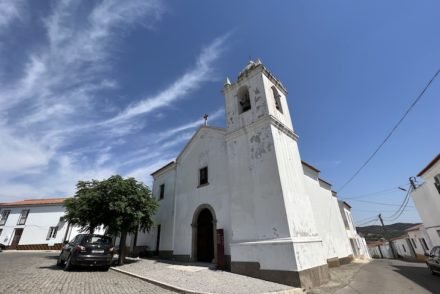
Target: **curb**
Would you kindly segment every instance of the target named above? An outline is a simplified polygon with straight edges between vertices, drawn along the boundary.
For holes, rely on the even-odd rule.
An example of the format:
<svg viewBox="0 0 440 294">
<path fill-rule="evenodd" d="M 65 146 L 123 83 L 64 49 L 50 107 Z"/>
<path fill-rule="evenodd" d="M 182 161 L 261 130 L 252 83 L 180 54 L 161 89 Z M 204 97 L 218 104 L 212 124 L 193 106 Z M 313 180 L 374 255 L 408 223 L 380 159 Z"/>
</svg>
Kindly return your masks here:
<svg viewBox="0 0 440 294">
<path fill-rule="evenodd" d="M 215 293 L 207 292 L 203 292 L 185 289 L 186 288 L 177 287 L 167 283 L 158 281 L 154 279 L 149 278 L 142 276 L 129 272 L 113 267 L 111 267 L 112 270 L 130 276 L 149 282 L 155 285 L 163 288 L 169 290 L 175 291 L 179 293 L 188 294 L 217 294 Z M 283 290 L 271 292 L 266 292 L 260 294 L 295 294 L 304 293 L 303 289 L 299 288 L 295 288 L 293 289 Z"/>
<path fill-rule="evenodd" d="M 205 292 L 200 292 L 186 289 L 174 286 L 167 283 L 162 282 L 149 278 L 132 273 L 113 267 L 111 267 L 112 270 L 134 277 L 138 278 L 151 283 L 160 287 L 164 288 L 168 290 L 177 291 L 178 293 L 189 294 L 213 294 L 215 293 Z"/>
</svg>

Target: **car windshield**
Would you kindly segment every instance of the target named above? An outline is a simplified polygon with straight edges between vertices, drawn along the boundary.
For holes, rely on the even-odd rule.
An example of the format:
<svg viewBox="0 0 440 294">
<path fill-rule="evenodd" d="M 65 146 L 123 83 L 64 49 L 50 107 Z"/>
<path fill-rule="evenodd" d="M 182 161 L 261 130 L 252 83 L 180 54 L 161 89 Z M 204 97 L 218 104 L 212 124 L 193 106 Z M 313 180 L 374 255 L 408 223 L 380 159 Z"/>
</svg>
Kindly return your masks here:
<svg viewBox="0 0 440 294">
<path fill-rule="evenodd" d="M 110 237 L 102 236 L 87 236 L 84 238 L 84 242 L 85 244 L 102 245 L 107 245 L 111 244 L 112 239 Z"/>
</svg>

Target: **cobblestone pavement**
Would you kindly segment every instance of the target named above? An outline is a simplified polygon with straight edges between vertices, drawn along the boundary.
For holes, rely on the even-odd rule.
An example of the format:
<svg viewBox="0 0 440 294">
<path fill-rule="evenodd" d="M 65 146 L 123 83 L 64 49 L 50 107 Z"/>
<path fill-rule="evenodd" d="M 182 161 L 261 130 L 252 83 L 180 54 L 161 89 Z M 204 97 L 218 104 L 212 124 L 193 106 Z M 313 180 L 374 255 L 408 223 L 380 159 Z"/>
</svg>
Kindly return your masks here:
<svg viewBox="0 0 440 294">
<path fill-rule="evenodd" d="M 0 253 L 0 293 L 43 293 L 47 294 L 56 293 L 151 293 L 175 293 L 136 278 L 112 271 L 104 272 L 93 269 L 76 269 L 71 272 L 65 272 L 60 268 L 56 266 L 56 259 L 59 253 L 37 252 L 8 252 L 4 251 Z"/>
<path fill-rule="evenodd" d="M 290 293 L 303 293 L 302 289 L 290 287 L 285 285 L 270 282 L 228 272 L 216 270 L 212 270 L 205 264 L 195 264 L 181 263 L 169 261 L 160 261 L 145 259 L 141 259 L 117 268 L 140 276 L 177 287 L 181 289 L 198 292 L 219 293 L 231 293 L 250 294 L 275 292 Z"/>
</svg>

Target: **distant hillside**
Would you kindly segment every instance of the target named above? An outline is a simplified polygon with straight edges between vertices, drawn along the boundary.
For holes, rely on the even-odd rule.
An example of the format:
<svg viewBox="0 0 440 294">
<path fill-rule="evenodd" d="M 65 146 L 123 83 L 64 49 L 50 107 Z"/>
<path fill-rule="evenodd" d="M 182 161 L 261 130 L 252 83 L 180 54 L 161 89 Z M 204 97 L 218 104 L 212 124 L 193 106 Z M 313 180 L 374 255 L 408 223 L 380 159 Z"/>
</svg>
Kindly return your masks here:
<svg viewBox="0 0 440 294">
<path fill-rule="evenodd" d="M 386 237 L 383 235 L 383 231 L 382 226 L 378 225 L 367 226 L 361 227 L 357 227 L 357 231 L 365 237 L 366 241 L 376 241 L 382 238 L 392 238 L 400 236 L 406 234 L 405 230 L 413 226 L 417 225 L 417 223 L 393 223 L 395 224 L 385 225 L 385 229 L 387 233 Z"/>
</svg>

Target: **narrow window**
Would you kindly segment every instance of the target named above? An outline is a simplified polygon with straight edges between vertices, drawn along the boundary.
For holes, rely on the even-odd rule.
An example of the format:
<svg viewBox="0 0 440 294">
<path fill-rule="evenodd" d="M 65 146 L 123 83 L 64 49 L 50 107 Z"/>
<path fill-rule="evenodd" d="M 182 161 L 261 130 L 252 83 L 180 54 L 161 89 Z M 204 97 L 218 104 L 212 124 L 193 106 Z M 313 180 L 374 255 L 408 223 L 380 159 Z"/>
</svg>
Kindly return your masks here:
<svg viewBox="0 0 440 294">
<path fill-rule="evenodd" d="M 52 239 L 56 237 L 57 233 L 58 227 L 50 227 L 48 233 L 46 240 Z"/>
<path fill-rule="evenodd" d="M 402 244 L 403 249 L 406 254 L 406 249 L 404 245 Z"/>
<path fill-rule="evenodd" d="M 275 86 L 272 86 L 273 97 L 276 109 L 280 112 L 283 113 L 281 101 L 281 96 Z"/>
<path fill-rule="evenodd" d="M 417 246 L 415 241 L 412 237 L 411 239 L 412 243 L 415 249 L 416 247 L 417 249 Z"/>
<path fill-rule="evenodd" d="M 3 229 L 0 229 L 0 236 L 1 236 Z"/>
<path fill-rule="evenodd" d="M 440 237 L 440 230 L 438 230 L 436 231 L 439 237 Z"/>
<path fill-rule="evenodd" d="M 439 194 L 440 194 L 440 174 L 437 174 L 434 178 L 434 182 L 435 180 L 434 184 Z"/>
<path fill-rule="evenodd" d="M 164 199 L 164 196 L 165 184 L 161 184 L 160 187 L 160 195 L 159 199 Z"/>
<path fill-rule="evenodd" d="M 199 183 L 200 187 L 202 185 L 208 184 L 208 167 L 204 167 L 199 170 Z"/>
<path fill-rule="evenodd" d="M 10 210 L 3 210 L 0 217 L 0 225 L 5 225 L 6 222 L 10 213 Z"/>
<path fill-rule="evenodd" d="M 247 111 L 251 109 L 251 104 L 250 100 L 249 91 L 247 87 L 242 87 L 238 92 L 237 97 L 238 95 L 239 107 L 239 112 L 240 114 Z"/>
<path fill-rule="evenodd" d="M 24 225 L 26 222 L 29 212 L 29 210 L 22 210 L 19 220 L 17 224 L 20 225 Z"/>
<path fill-rule="evenodd" d="M 424 250 L 425 251 L 429 251 L 429 249 L 426 242 L 424 238 L 419 238 L 420 244 L 421 242 L 422 247 Z"/>
</svg>

